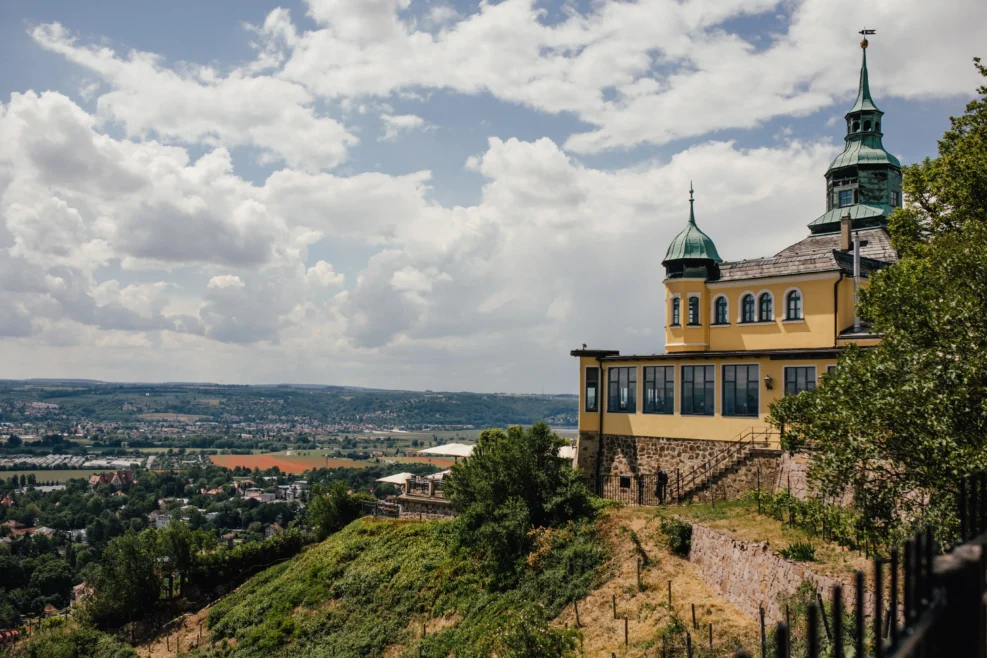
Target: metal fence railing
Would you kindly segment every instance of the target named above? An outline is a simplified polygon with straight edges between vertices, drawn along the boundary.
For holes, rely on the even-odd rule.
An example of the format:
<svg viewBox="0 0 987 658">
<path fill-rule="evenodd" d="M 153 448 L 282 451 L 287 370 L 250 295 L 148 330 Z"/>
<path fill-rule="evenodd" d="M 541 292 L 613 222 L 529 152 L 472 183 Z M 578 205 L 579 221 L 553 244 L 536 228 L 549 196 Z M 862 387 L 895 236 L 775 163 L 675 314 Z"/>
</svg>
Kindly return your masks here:
<svg viewBox="0 0 987 658">
<path fill-rule="evenodd" d="M 400 514 L 400 506 L 396 504 L 378 500 L 379 501 L 363 501 L 363 515 L 386 518 L 399 518 Z"/>
<path fill-rule="evenodd" d="M 873 562 L 873 609 L 866 611 L 864 573 L 856 572 L 853 612 L 852 617 L 845 613 L 842 587 L 833 587 L 828 615 L 822 599 L 809 605 L 806 618 L 805 650 L 798 654 L 813 658 L 824 656 L 835 658 L 987 658 L 987 485 L 987 477 L 979 475 L 963 481 L 959 493 L 960 541 L 940 556 L 931 530 L 920 533 L 905 543 L 902 552 L 893 549 L 888 558 L 875 558 Z M 773 658 L 791 658 L 794 640 L 787 625 L 779 622 L 775 632 Z M 761 658 L 768 658 L 764 636 L 762 631 Z M 741 651 L 736 653 L 736 658 L 750 658 L 751 654 Z"/>
</svg>

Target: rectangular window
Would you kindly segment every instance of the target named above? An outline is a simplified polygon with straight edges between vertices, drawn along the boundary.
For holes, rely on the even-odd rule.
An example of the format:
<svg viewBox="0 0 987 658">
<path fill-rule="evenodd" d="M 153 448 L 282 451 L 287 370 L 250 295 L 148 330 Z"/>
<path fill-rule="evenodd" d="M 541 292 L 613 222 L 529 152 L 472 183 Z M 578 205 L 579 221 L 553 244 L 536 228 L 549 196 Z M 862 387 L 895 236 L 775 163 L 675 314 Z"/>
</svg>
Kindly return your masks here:
<svg viewBox="0 0 987 658">
<path fill-rule="evenodd" d="M 898 207 L 900 202 L 899 195 L 898 191 L 893 190 L 891 193 L 891 206 Z"/>
<path fill-rule="evenodd" d="M 686 415 L 714 415 L 715 404 L 714 373 L 714 366 L 682 366 L 681 398 L 681 414 Z"/>
<path fill-rule="evenodd" d="M 690 297 L 688 301 L 688 325 L 700 325 L 700 299 L 697 297 Z"/>
<path fill-rule="evenodd" d="M 644 413 L 665 414 L 674 414 L 674 366 L 668 366 L 644 367 L 644 393 L 645 400 Z"/>
<path fill-rule="evenodd" d="M 596 367 L 587 367 L 585 374 L 586 379 L 585 392 L 585 412 L 595 412 L 599 410 L 598 405 L 599 379 L 599 369 Z"/>
<path fill-rule="evenodd" d="M 672 300 L 672 309 L 671 326 L 680 326 L 680 298 L 675 296 Z"/>
<path fill-rule="evenodd" d="M 608 385 L 608 412 L 615 413 L 636 413 L 637 367 L 612 367 L 607 370 L 609 374 Z"/>
<path fill-rule="evenodd" d="M 812 390 L 816 388 L 816 369 L 813 365 L 806 367 L 785 367 L 785 395 L 794 394 L 807 390 Z"/>
<path fill-rule="evenodd" d="M 759 410 L 759 366 L 755 365 L 723 366 L 723 415 L 736 416 L 758 416 Z"/>
<path fill-rule="evenodd" d="M 853 190 L 841 190 L 839 193 L 839 203 L 840 207 L 848 206 L 853 205 Z"/>
</svg>

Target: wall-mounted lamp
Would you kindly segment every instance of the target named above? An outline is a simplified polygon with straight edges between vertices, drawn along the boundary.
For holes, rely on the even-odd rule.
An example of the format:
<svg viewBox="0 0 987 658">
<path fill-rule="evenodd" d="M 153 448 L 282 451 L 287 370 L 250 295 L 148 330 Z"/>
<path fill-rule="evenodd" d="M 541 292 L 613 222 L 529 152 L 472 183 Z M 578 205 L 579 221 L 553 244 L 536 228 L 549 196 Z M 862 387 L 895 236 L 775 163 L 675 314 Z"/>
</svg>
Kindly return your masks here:
<svg viewBox="0 0 987 658">
<path fill-rule="evenodd" d="M 773 386 L 772 381 L 773 383 L 772 377 L 769 375 L 765 375 L 764 380 L 765 386 L 767 390 L 772 390 Z"/>
</svg>

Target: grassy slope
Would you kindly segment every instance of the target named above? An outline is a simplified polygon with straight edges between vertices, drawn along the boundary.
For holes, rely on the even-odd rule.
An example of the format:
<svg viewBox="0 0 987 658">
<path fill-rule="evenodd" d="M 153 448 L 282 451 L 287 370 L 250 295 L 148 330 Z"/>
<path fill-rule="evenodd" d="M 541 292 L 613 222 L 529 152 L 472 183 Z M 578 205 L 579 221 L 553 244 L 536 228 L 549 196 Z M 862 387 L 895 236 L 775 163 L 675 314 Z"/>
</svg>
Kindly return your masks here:
<svg viewBox="0 0 987 658">
<path fill-rule="evenodd" d="M 438 656 L 478 657 L 490 655 L 490 643 L 522 622 L 544 630 L 546 620 L 557 630 L 575 627 L 572 600 L 579 600 L 582 655 L 659 656 L 663 632 L 670 648 L 679 646 L 691 621 L 691 604 L 695 602 L 701 631 L 694 631 L 696 656 L 730 656 L 739 642 L 749 648 L 756 644 L 756 626 L 700 581 L 692 565 L 663 548 L 655 510 L 622 509 L 609 511 L 593 532 L 558 531 L 528 560 L 533 567 L 514 591 L 488 593 L 485 580 L 469 559 L 450 551 L 448 523 L 360 520 L 298 558 L 260 574 L 214 606 L 208 617 L 217 651 L 202 655 L 240 657 L 267 656 L 401 657 Z M 623 648 L 623 619 L 614 621 L 611 606 L 615 595 L 620 617 L 629 617 L 629 651 Z M 646 555 L 641 590 L 636 587 L 636 560 Z M 708 622 L 714 622 L 715 651 L 708 651 Z M 673 583 L 674 609 L 667 608 L 667 582 Z M 229 650 L 219 649 L 223 637 L 231 639 Z"/>
<path fill-rule="evenodd" d="M 489 655 L 490 645 L 504 630 L 545 634 L 547 623 L 570 599 L 587 594 L 603 561 L 603 550 L 589 543 L 587 534 L 565 530 L 555 532 L 553 544 L 514 591 L 503 593 L 488 593 L 485 580 L 471 560 L 450 550 L 449 522 L 424 523 L 362 519 L 296 559 L 263 572 L 217 604 L 208 615 L 214 641 L 224 637 L 236 640 L 231 656 L 332 656 L 336 658 L 409 655 L 446 656 L 453 652 L 462 657 Z M 422 625 L 426 626 L 426 637 L 422 639 Z"/>
<path fill-rule="evenodd" d="M 867 573 L 871 570 L 870 562 L 861 552 L 849 550 L 815 536 L 798 527 L 793 527 L 765 515 L 757 514 L 757 504 L 744 501 L 726 503 L 689 505 L 668 508 L 667 514 L 679 516 L 687 520 L 698 522 L 742 540 L 768 543 L 771 550 L 776 552 L 795 542 L 810 542 L 816 546 L 816 560 L 808 565 L 816 572 L 845 580 L 856 570 L 860 569 Z"/>
</svg>

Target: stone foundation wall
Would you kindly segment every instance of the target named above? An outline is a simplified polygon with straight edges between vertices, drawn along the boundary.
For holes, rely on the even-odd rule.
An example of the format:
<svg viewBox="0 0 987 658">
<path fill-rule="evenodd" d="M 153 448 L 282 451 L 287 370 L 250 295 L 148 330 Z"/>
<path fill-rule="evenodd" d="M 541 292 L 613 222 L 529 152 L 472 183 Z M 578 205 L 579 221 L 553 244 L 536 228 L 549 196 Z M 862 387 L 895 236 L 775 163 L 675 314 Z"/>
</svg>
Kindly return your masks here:
<svg viewBox="0 0 987 658">
<path fill-rule="evenodd" d="M 794 594 L 804 580 L 812 581 L 828 606 L 832 587 L 839 582 L 843 585 L 845 603 L 851 603 L 854 589 L 849 573 L 845 582 L 814 572 L 806 565 L 789 561 L 770 551 L 766 542 L 749 542 L 735 539 L 701 524 L 693 524 L 692 541 L 689 561 L 695 565 L 702 580 L 719 591 L 723 596 L 745 614 L 757 620 L 760 606 L 764 607 L 768 623 L 784 619 L 784 600 Z M 872 611 L 874 606 L 873 592 L 868 590 L 865 595 L 865 611 Z"/>
<path fill-rule="evenodd" d="M 454 518 L 456 515 L 451 505 L 447 503 L 438 503 L 425 500 L 419 501 L 413 501 L 402 498 L 399 518 L 406 519 L 419 519 L 423 520 L 446 519 Z"/>
<path fill-rule="evenodd" d="M 809 457 L 803 453 L 792 455 L 786 452 L 782 455 L 779 466 L 776 487 L 777 492 L 787 491 L 790 481 L 792 496 L 799 500 L 806 500 L 810 493 L 807 478 L 807 472 Z"/>
<path fill-rule="evenodd" d="M 640 437 L 604 434 L 601 475 L 615 476 L 624 475 L 631 476 L 629 489 L 621 489 L 610 486 L 606 497 L 625 501 L 629 504 L 638 504 L 640 496 L 637 476 L 653 476 L 660 466 L 669 476 L 669 498 L 676 496 L 676 472 L 684 477 L 694 469 L 730 447 L 728 442 L 654 437 Z M 717 500 L 734 500 L 756 489 L 759 468 L 762 491 L 773 491 L 778 481 L 780 450 L 753 449 L 740 464 L 714 478 L 714 495 Z M 583 467 L 588 485 L 595 487 L 594 476 L 599 444 L 598 434 L 581 432 L 577 452 L 577 467 Z M 657 504 L 652 495 L 645 493 L 644 504 Z M 643 486 L 650 491 L 653 486 L 653 479 L 647 479 Z M 707 487 L 703 495 L 709 496 Z"/>
<path fill-rule="evenodd" d="M 716 500 L 737 500 L 749 492 L 756 491 L 758 487 L 759 477 L 761 490 L 765 492 L 773 492 L 778 476 L 780 464 L 781 452 L 773 450 L 754 450 L 749 453 L 744 461 L 731 471 L 714 480 L 714 495 Z M 699 500 L 703 497 L 698 495 Z"/>
<path fill-rule="evenodd" d="M 729 446 L 728 442 L 654 437 L 640 437 L 605 434 L 603 439 L 602 475 L 636 474 L 647 475 L 655 474 L 659 466 L 674 480 L 676 468 L 684 475 L 692 469 L 718 454 Z"/>
</svg>

